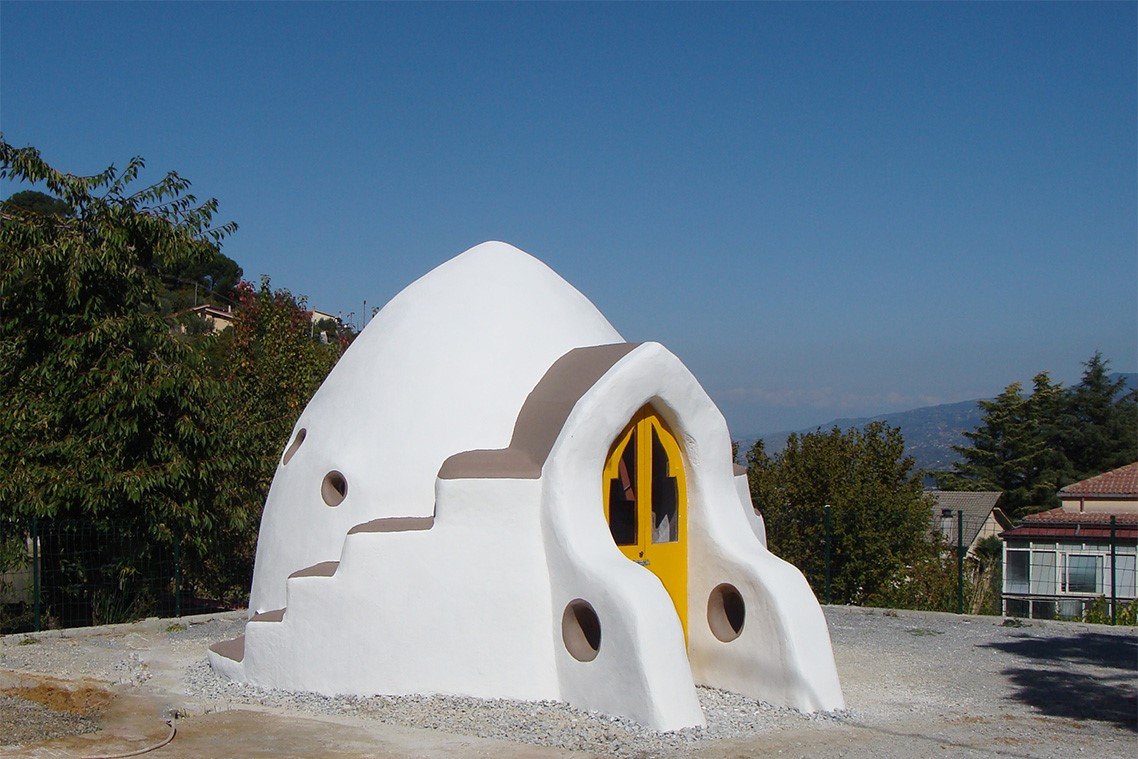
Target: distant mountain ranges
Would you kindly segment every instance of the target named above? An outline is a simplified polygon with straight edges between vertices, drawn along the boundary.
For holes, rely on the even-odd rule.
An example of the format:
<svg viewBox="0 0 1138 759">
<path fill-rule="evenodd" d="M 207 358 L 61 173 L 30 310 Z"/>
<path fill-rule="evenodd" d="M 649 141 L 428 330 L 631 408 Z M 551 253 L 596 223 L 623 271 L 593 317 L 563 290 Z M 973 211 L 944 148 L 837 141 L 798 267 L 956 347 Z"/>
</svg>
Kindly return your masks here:
<svg viewBox="0 0 1138 759">
<path fill-rule="evenodd" d="M 824 424 L 800 430 L 767 433 L 742 439 L 739 448 L 741 458 L 757 439 L 762 439 L 767 452 L 772 455 L 782 451 L 790 434 L 795 433 L 801 435 L 819 430 L 828 431 L 835 427 L 843 430 L 853 427 L 863 427 L 871 422 L 880 421 L 900 429 L 906 444 L 906 454 L 915 458 L 915 468 L 931 471 L 948 470 L 961 458 L 953 449 L 953 445 L 962 446 L 968 443 L 963 433 L 979 426 L 983 416 L 978 399 L 926 407 L 863 418 L 840 418 Z M 1112 373 L 1111 380 L 1124 379 L 1130 389 L 1138 388 L 1138 373 Z"/>
</svg>

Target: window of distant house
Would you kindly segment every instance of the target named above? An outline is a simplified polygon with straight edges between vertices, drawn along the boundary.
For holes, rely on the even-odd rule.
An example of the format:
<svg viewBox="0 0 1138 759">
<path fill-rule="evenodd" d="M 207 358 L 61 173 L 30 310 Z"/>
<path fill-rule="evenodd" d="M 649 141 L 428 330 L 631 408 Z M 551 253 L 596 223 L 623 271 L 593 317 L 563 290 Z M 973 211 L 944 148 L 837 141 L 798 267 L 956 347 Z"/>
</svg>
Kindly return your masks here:
<svg viewBox="0 0 1138 759">
<path fill-rule="evenodd" d="M 1053 551 L 1033 551 L 1031 555 L 1030 580 L 1030 593 L 1035 594 L 1055 594 L 1057 590 L 1057 578 L 1056 574 L 1057 562 L 1057 554 Z"/>
<path fill-rule="evenodd" d="M 1072 593 L 1097 593 L 1102 592 L 1102 576 L 1103 556 L 1089 555 L 1069 554 L 1067 558 L 1066 584 L 1065 591 Z"/>
<path fill-rule="evenodd" d="M 1005 593 L 1029 593 L 1029 580 L 1030 552 L 1025 550 L 1013 550 L 1009 549 L 1006 553 L 1006 564 Z"/>
<path fill-rule="evenodd" d="M 1117 555 L 1117 567 L 1115 571 L 1115 580 L 1118 587 L 1117 592 L 1119 596 L 1124 597 L 1131 598 L 1135 596 L 1136 586 L 1136 570 L 1138 563 L 1135 555 L 1120 555 Z"/>
</svg>

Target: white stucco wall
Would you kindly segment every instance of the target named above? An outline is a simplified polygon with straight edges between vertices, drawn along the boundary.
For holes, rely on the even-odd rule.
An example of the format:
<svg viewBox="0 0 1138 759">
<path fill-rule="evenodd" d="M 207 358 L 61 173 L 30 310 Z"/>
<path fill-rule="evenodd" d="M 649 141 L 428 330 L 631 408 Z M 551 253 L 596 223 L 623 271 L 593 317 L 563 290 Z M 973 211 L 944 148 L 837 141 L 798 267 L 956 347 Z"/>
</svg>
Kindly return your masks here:
<svg viewBox="0 0 1138 759">
<path fill-rule="evenodd" d="M 275 477 L 262 524 L 251 604 L 252 610 L 286 609 L 269 620 L 248 622 L 241 662 L 210 652 L 214 667 L 232 677 L 270 687 L 354 694 L 442 693 L 526 699 L 562 699 L 586 709 L 624 715 L 658 730 L 704 724 L 694 686 L 704 684 L 811 711 L 843 707 L 825 619 L 802 574 L 767 551 L 762 520 L 752 509 L 745 476 L 734 476 L 728 430 L 722 415 L 681 361 L 657 343 L 630 346 L 574 401 L 539 471 L 508 476 L 464 470 L 460 478 L 438 479 L 439 467 L 452 453 L 509 446 L 519 411 L 551 364 L 573 348 L 619 342 L 621 338 L 581 294 L 527 254 L 500 243 L 486 243 L 445 264 L 397 296 L 366 329 L 301 416 L 295 429 L 306 429 L 306 439 Z M 604 521 L 601 473 L 610 445 L 636 411 L 649 402 L 665 420 L 680 444 L 688 489 L 688 640 L 660 579 L 619 552 Z M 595 659 L 583 662 L 569 654 L 561 634 L 564 609 L 574 598 L 588 601 L 600 619 L 601 641 Z M 723 582 L 736 587 L 746 606 L 745 624 L 737 638 L 723 643 L 708 626 L 708 594 Z M 327 507 L 320 496 L 320 481 L 331 468 L 346 475 L 349 491 L 341 506 Z M 434 517 L 394 531 L 348 533 L 353 526 L 383 517 Z M 340 562 L 326 576 L 288 577 L 290 573 L 321 561 Z"/>
<path fill-rule="evenodd" d="M 729 431 L 721 413 L 682 363 L 658 343 L 644 343 L 620 361 L 577 403 L 555 444 L 543 472 L 545 507 L 548 519 L 546 549 L 550 558 L 555 608 L 559 600 L 557 585 L 575 580 L 574 574 L 606 576 L 609 592 L 626 582 L 641 604 L 637 611 L 656 636 L 635 654 L 681 694 L 692 689 L 678 684 L 685 679 L 809 711 L 841 709 L 844 705 L 825 618 L 802 573 L 766 550 L 743 508 L 733 472 Z M 688 657 L 677 656 L 676 647 L 683 645 L 680 625 L 662 585 L 649 570 L 626 560 L 614 544 L 604 521 L 600 489 L 595 483 L 611 443 L 639 408 L 650 402 L 668 424 L 682 448 L 688 491 Z M 742 635 L 727 644 L 715 638 L 707 622 L 707 605 L 711 590 L 724 581 L 737 587 L 748 609 Z M 563 691 L 571 702 L 591 698 L 588 679 L 576 686 L 563 682 Z M 685 707 L 679 702 L 667 705 L 668 719 L 680 720 Z M 558 555 L 566 557 L 572 572 L 556 564 Z M 631 589 L 637 574 L 645 587 Z"/>
<path fill-rule="evenodd" d="M 307 437 L 288 464 L 278 467 L 266 502 L 259 535 L 249 611 L 273 610 L 285 605 L 284 579 L 292 572 L 318 562 L 337 559 L 345 533 L 356 524 L 387 516 L 429 516 L 434 510 L 434 477 L 446 457 L 465 450 L 506 446 L 518 412 L 529 392 L 556 359 L 574 347 L 622 342 L 620 335 L 585 297 L 543 263 L 507 243 L 487 241 L 450 260 L 404 289 L 376 315 L 340 360 L 301 415 L 292 433 L 304 428 Z M 329 470 L 341 471 L 349 485 L 346 499 L 336 508 L 326 506 L 320 495 L 321 482 Z"/>
</svg>

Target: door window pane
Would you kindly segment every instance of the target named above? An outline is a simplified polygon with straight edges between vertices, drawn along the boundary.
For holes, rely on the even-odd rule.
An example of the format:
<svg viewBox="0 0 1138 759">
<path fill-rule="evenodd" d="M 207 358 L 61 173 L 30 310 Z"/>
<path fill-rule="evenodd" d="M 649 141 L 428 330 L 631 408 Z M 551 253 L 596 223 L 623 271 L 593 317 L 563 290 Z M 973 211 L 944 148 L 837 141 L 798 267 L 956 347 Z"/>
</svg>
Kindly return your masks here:
<svg viewBox="0 0 1138 759">
<path fill-rule="evenodd" d="M 1116 555 L 1117 563 L 1115 571 L 1115 581 L 1117 585 L 1117 596 L 1131 598 L 1135 596 L 1136 586 L 1136 557 L 1132 555 Z"/>
<path fill-rule="evenodd" d="M 1021 550 L 1007 550 L 1006 558 L 1005 593 L 1027 593 L 1029 589 L 1028 579 L 1029 575 L 1029 552 Z"/>
<path fill-rule="evenodd" d="M 617 545 L 635 545 L 637 541 L 637 475 L 636 458 L 637 434 L 634 428 L 619 462 L 617 474 L 609 482 L 609 525 L 612 536 Z"/>
<path fill-rule="evenodd" d="M 1030 593 L 1035 594 L 1053 594 L 1057 593 L 1056 574 L 1056 552 L 1047 552 L 1035 551 L 1031 553 L 1032 565 L 1029 572 L 1030 576 Z"/>
<path fill-rule="evenodd" d="M 1069 555 L 1067 559 L 1068 568 L 1067 575 L 1068 584 L 1067 591 L 1078 593 L 1094 593 L 1101 592 L 1102 588 L 1101 577 L 1102 557 L 1085 555 Z"/>
<path fill-rule="evenodd" d="M 652 518 L 652 543 L 665 543 L 678 541 L 678 491 L 676 478 L 668 476 L 668 454 L 660 441 L 656 429 L 652 426 L 652 490 L 651 494 Z"/>
</svg>

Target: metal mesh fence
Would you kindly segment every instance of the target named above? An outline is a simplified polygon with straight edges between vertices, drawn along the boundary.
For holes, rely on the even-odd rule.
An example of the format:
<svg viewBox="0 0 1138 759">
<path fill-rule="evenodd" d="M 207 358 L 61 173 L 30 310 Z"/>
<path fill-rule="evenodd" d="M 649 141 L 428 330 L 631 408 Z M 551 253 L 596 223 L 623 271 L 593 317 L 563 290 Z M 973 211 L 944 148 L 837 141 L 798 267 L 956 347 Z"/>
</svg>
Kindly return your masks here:
<svg viewBox="0 0 1138 759">
<path fill-rule="evenodd" d="M 7 633 L 56 628 L 77 627 L 129 621 L 151 616 L 177 616 L 181 614 L 181 570 L 177 540 L 173 537 L 160 541 L 111 522 L 101 524 L 86 520 L 14 519 L 0 519 L 0 632 Z"/>
</svg>

